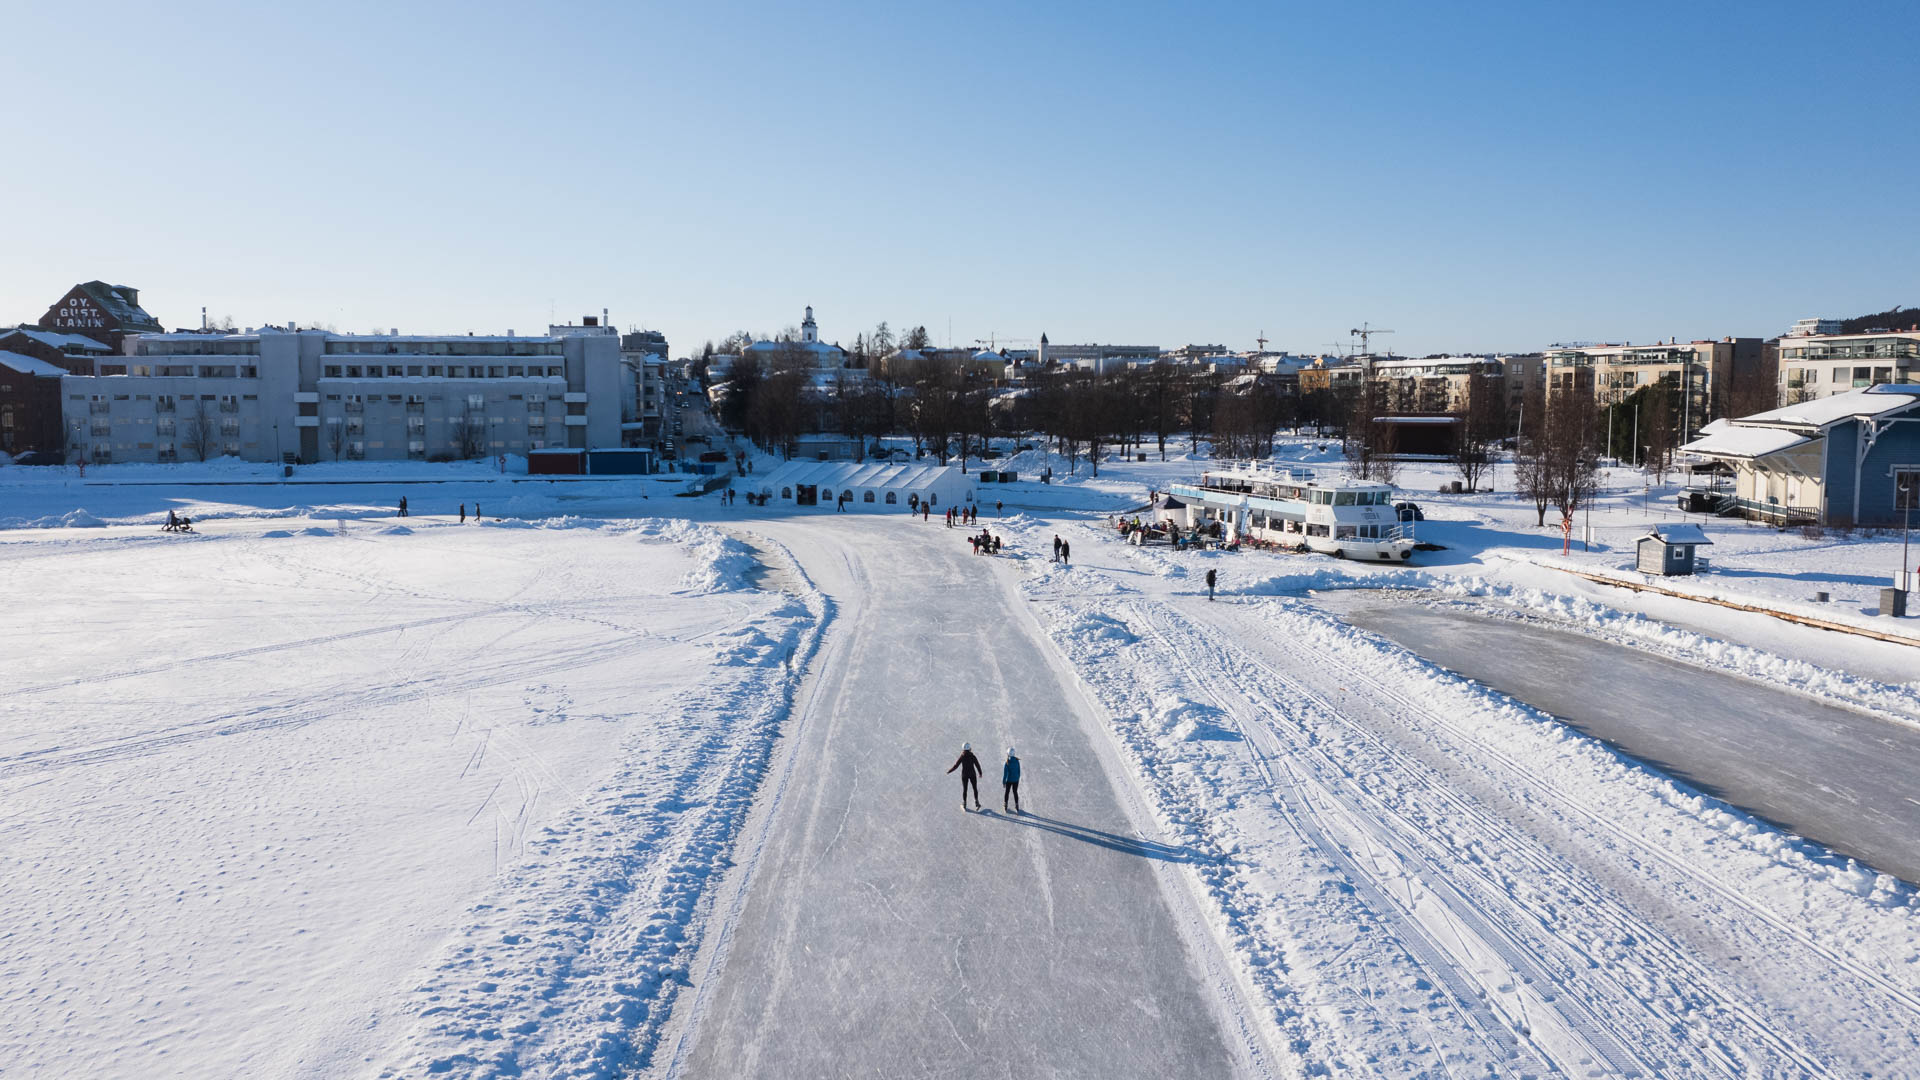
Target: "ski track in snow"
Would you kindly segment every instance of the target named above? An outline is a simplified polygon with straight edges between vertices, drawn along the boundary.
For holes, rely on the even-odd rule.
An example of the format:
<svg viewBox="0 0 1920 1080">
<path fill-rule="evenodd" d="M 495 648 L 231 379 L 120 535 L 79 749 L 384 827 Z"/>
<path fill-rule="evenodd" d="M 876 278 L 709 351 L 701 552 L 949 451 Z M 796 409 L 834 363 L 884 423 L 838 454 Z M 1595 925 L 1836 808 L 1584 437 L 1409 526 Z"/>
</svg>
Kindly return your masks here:
<svg viewBox="0 0 1920 1080">
<path fill-rule="evenodd" d="M 1180 587 L 1189 574 L 1176 556 L 1119 546 L 1100 530 L 1073 529 L 1080 567 L 1031 563 L 1025 588 L 1046 613 L 1056 641 L 1114 715 L 1113 731 L 1168 823 L 1219 865 L 1201 870 L 1226 938 L 1275 1005 L 1275 1019 L 1311 1065 L 1353 1064 L 1386 1075 L 1450 1075 L 1461 1066 L 1498 1075 L 1895 1075 L 1920 1049 L 1913 890 L 1851 866 L 1670 782 L 1539 715 L 1291 599 L 1238 599 L 1214 604 Z M 1721 653 L 1752 673 L 1781 673 L 1755 649 Z M 1026 550 L 1044 549 L 1047 536 L 1017 522 Z M 1342 568 L 1312 569 L 1299 577 L 1344 584 Z M 1881 687 L 1884 705 L 1903 706 L 1907 687 Z M 1845 699 L 1849 677 L 1831 673 L 1824 690 Z M 1353 935 L 1352 926 L 1385 928 L 1384 943 Z M 1804 670 L 1778 681 L 1808 693 Z M 1669 634 L 1638 626 L 1656 645 Z M 1497 591 L 1469 583 L 1457 595 Z"/>
</svg>

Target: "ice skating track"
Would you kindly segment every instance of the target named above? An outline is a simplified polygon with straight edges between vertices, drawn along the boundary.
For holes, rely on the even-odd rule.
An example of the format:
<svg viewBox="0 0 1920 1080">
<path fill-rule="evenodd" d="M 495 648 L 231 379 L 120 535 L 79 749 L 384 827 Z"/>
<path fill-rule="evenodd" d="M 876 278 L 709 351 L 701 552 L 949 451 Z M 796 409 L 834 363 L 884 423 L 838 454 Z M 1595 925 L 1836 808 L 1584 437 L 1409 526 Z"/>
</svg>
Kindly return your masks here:
<svg viewBox="0 0 1920 1080">
<path fill-rule="evenodd" d="M 1238 992 L 1193 905 L 1182 902 L 1178 872 L 1191 854 L 1139 832 L 1128 791 L 1110 780 L 1097 719 L 1010 588 L 1006 562 L 971 555 L 960 529 L 870 519 L 859 529 L 759 526 L 788 544 L 838 609 L 761 837 L 747 836 L 740 862 L 752 871 L 736 915 L 721 912 L 725 962 L 683 1001 L 682 1034 L 656 1071 L 691 1077 L 1272 1075 L 1272 1059 L 1238 1008 Z M 943 774 L 968 739 L 989 769 L 981 788 L 989 813 L 961 810 L 958 775 Z M 1010 743 L 1021 751 L 1026 817 L 1002 814 L 999 768 Z"/>
</svg>

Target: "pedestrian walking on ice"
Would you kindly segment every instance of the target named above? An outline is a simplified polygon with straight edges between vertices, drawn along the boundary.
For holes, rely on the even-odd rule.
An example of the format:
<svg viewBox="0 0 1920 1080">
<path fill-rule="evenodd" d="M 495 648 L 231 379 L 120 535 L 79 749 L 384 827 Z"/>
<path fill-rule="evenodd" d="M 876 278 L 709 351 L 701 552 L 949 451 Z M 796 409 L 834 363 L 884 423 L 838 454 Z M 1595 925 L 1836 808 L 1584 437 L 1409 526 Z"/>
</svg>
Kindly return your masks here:
<svg viewBox="0 0 1920 1080">
<path fill-rule="evenodd" d="M 1003 768 L 1003 811 L 1008 809 L 1008 801 L 1011 800 L 1013 813 L 1022 813 L 1019 797 L 1019 784 L 1021 776 L 1021 764 L 1015 753 L 1015 747 L 1009 746 L 1007 753 L 1007 758 Z"/>
<path fill-rule="evenodd" d="M 480 504 L 476 502 L 474 510 L 474 517 L 475 523 L 481 523 L 482 520 Z"/>
<path fill-rule="evenodd" d="M 1216 582 L 1216 571 L 1212 569 L 1208 569 L 1206 576 L 1206 583 L 1208 590 L 1208 597 L 1211 602 L 1214 598 L 1214 594 Z"/>
<path fill-rule="evenodd" d="M 404 495 L 400 497 L 398 507 L 398 516 L 403 517 L 408 517 L 408 503 L 407 499 Z"/>
<path fill-rule="evenodd" d="M 1070 543 L 1063 540 L 1060 545 L 1060 559 L 1063 564 L 1070 564 Z"/>
<path fill-rule="evenodd" d="M 462 502 L 459 509 L 459 519 L 460 523 L 464 524 L 467 518 L 465 505 Z"/>
<path fill-rule="evenodd" d="M 1002 501 L 998 500 L 996 502 L 996 517 L 1001 516 L 1001 512 L 1003 505 Z"/>
<path fill-rule="evenodd" d="M 962 806 L 965 811 L 968 788 L 972 789 L 975 809 L 981 809 L 978 788 L 978 778 L 983 770 L 981 764 L 972 751 L 970 742 L 963 742 L 963 748 L 958 760 L 946 771 L 949 775 L 957 769 L 961 771 L 962 783 Z"/>
<path fill-rule="evenodd" d="M 1052 542 L 1052 561 L 1056 563 L 1060 561 L 1063 542 L 1060 537 L 1056 534 Z"/>
</svg>

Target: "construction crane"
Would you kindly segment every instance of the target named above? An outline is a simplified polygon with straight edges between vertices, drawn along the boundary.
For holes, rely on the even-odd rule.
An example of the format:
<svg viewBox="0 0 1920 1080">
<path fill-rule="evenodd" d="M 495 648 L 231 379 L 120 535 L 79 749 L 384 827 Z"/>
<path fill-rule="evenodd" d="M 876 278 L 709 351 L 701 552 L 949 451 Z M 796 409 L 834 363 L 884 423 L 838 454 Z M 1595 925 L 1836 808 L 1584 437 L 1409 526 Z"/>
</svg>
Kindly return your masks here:
<svg viewBox="0 0 1920 1080">
<path fill-rule="evenodd" d="M 1262 330 L 1256 340 L 1258 351 L 1263 353 L 1266 351 L 1266 347 L 1268 340 L 1264 334 L 1264 330 Z"/>
<path fill-rule="evenodd" d="M 991 351 L 998 351 L 999 346 L 1003 344 L 1008 345 L 1033 344 L 1032 339 L 998 338 L 997 333 L 990 333 L 990 337 L 986 339 L 974 339 L 974 344 L 987 347 Z"/>
<path fill-rule="evenodd" d="M 1369 324 L 1363 322 L 1363 327 L 1349 330 L 1350 336 L 1356 336 L 1360 338 L 1360 355 L 1371 355 L 1369 338 L 1373 335 L 1394 333 L 1396 331 L 1381 329 L 1372 329 Z"/>
</svg>

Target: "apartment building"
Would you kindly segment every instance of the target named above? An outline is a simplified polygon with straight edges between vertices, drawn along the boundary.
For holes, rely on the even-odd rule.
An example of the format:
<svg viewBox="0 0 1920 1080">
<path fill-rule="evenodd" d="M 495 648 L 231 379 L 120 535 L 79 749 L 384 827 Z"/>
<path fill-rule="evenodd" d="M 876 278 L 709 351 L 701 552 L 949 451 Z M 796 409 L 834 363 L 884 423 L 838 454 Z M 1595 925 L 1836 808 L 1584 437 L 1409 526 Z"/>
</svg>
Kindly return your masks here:
<svg viewBox="0 0 1920 1080">
<path fill-rule="evenodd" d="M 1780 401 L 1790 403 L 1812 400 L 1878 384 L 1902 384 L 1920 381 L 1920 329 L 1853 334 L 1795 335 L 1779 341 Z"/>
<path fill-rule="evenodd" d="M 1727 398 L 1738 386 L 1763 377 L 1774 344 L 1763 339 L 1726 337 L 1718 340 L 1670 341 L 1646 345 L 1616 344 L 1555 347 L 1546 351 L 1547 398 L 1570 392 L 1590 394 L 1600 406 L 1620 403 L 1646 387 L 1663 384 L 1679 394 L 1688 439 L 1711 419 L 1725 415 Z"/>
<path fill-rule="evenodd" d="M 1494 381 L 1486 384 L 1490 392 L 1498 393 L 1501 409 L 1506 405 L 1505 370 L 1499 360 L 1490 357 L 1450 356 L 1413 359 L 1398 358 L 1377 360 L 1370 366 L 1369 379 L 1382 385 L 1385 392 L 1385 408 L 1396 413 L 1432 415 L 1462 413 L 1470 407 L 1475 376 Z"/>
<path fill-rule="evenodd" d="M 96 462 L 171 462 L 229 455 L 252 461 L 395 460 L 479 457 L 553 447 L 619 447 L 621 415 L 618 336 L 548 335 L 543 337 L 359 335 L 265 327 L 240 333 L 149 334 L 129 339 L 129 354 L 95 359 L 95 375 L 65 375 L 61 386 L 69 459 Z"/>
</svg>

